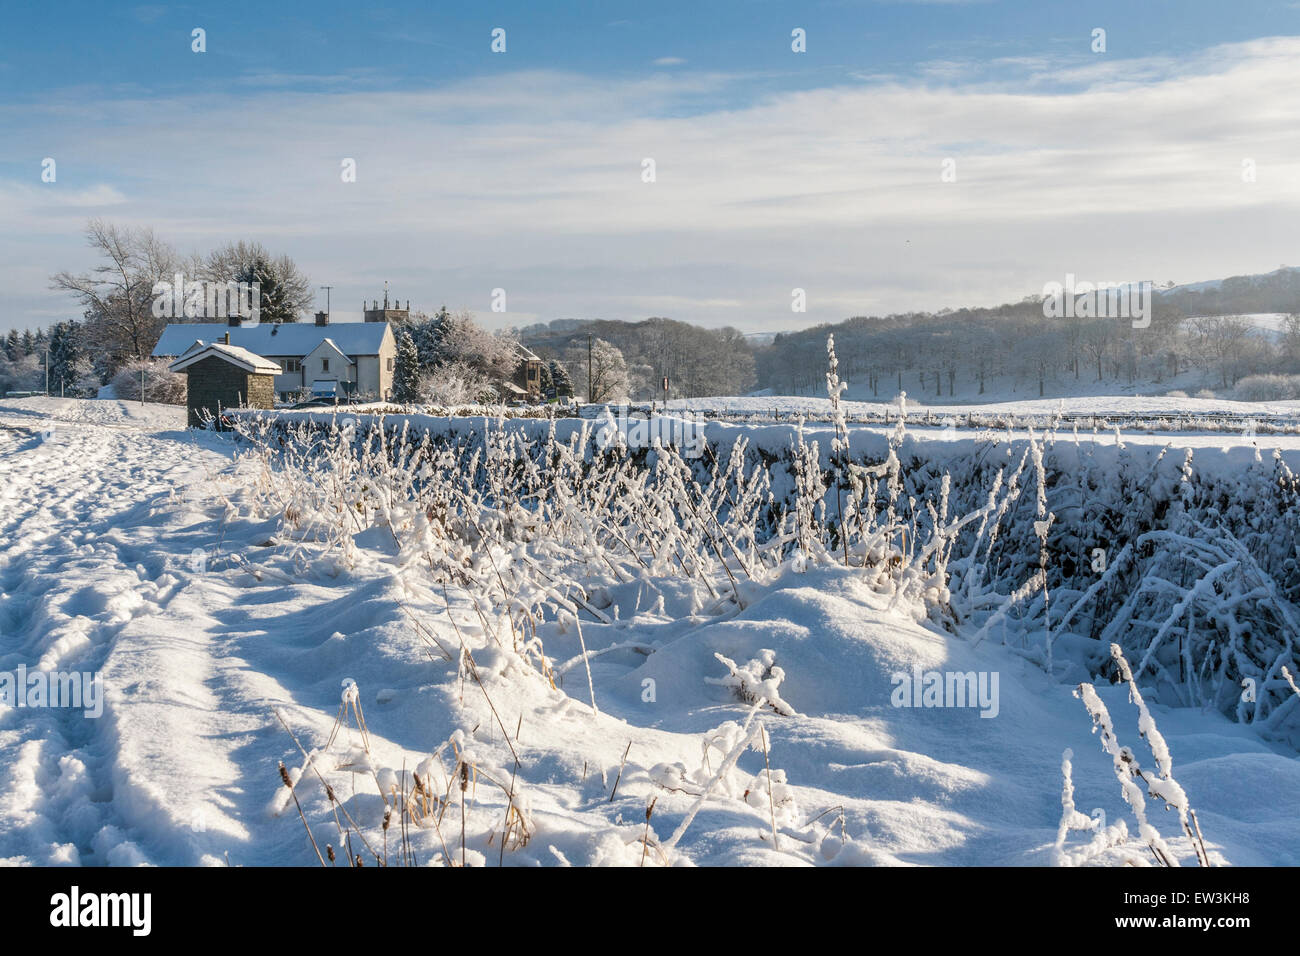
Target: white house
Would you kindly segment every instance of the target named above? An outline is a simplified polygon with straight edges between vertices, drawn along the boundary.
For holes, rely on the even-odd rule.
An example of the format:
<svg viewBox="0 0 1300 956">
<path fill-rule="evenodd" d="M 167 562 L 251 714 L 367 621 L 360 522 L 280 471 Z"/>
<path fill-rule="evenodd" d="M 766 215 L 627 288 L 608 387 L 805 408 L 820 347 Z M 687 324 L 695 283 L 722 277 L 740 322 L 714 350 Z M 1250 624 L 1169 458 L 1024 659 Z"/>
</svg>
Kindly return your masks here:
<svg viewBox="0 0 1300 956">
<path fill-rule="evenodd" d="M 273 387 L 282 400 L 292 399 L 305 390 L 317 395 L 357 396 L 385 400 L 391 397 L 396 351 L 394 335 L 388 322 L 356 322 L 331 324 L 318 318 L 317 323 L 261 324 L 249 327 L 220 323 L 176 323 L 166 326 L 152 356 L 173 358 L 187 352 L 197 342 L 220 342 L 228 332 L 229 344 L 269 360 L 280 367 Z"/>
</svg>

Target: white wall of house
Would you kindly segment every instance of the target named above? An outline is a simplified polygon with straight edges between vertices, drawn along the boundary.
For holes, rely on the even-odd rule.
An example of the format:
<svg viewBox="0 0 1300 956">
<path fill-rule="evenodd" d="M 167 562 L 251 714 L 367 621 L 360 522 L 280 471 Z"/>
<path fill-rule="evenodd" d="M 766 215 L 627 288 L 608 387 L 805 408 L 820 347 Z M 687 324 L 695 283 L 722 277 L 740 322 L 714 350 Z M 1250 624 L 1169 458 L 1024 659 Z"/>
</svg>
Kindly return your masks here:
<svg viewBox="0 0 1300 956">
<path fill-rule="evenodd" d="M 372 390 L 382 400 L 390 400 L 393 383 L 396 352 L 396 344 L 394 336 L 390 328 L 385 330 L 380 347 L 380 352 L 374 362 L 377 378 L 377 387 Z M 359 386 L 359 390 L 363 392 L 370 390 L 367 386 Z"/>
<path fill-rule="evenodd" d="M 284 371 L 274 377 L 274 387 L 277 395 L 293 392 L 297 392 L 303 388 L 303 375 L 300 368 L 295 371 Z M 294 363 L 299 363 L 299 356 L 264 356 L 279 365 L 283 371 L 294 367 Z"/>
<path fill-rule="evenodd" d="M 312 387 L 314 383 L 324 381 L 334 381 L 339 383 L 356 381 L 357 364 L 343 354 L 329 340 L 322 342 L 303 359 L 304 375 L 308 388 Z M 340 395 L 345 390 L 338 388 Z"/>
<path fill-rule="evenodd" d="M 361 395 L 372 395 L 383 398 L 383 394 L 380 373 L 381 360 L 375 356 L 356 356 L 356 370 L 357 392 Z"/>
</svg>

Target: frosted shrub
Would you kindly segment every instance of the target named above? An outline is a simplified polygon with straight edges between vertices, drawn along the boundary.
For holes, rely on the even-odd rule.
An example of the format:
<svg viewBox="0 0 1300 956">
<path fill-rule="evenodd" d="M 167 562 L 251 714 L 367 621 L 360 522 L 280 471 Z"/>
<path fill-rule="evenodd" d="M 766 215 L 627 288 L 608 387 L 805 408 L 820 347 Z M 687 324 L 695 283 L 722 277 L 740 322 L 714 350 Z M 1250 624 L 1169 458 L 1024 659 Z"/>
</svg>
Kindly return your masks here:
<svg viewBox="0 0 1300 956">
<path fill-rule="evenodd" d="M 769 649 L 763 649 L 758 659 L 752 659 L 743 666 L 717 652 L 713 655 L 728 671 L 728 675 L 721 679 L 705 677 L 705 682 L 732 689 L 741 700 L 751 703 L 761 699 L 777 713 L 786 716 L 798 716 L 794 708 L 780 697 L 779 686 L 785 675 L 783 669 L 775 664 L 775 652 Z"/>
<path fill-rule="evenodd" d="M 1286 401 L 1300 398 L 1300 375 L 1259 374 L 1247 376 L 1239 380 L 1233 391 L 1233 399 L 1240 401 Z"/>
<path fill-rule="evenodd" d="M 117 399 L 136 401 L 141 400 L 141 383 L 143 374 L 145 401 L 163 404 L 184 405 L 186 401 L 186 375 L 169 371 L 169 359 L 136 359 L 126 363 L 111 381 Z"/>
</svg>

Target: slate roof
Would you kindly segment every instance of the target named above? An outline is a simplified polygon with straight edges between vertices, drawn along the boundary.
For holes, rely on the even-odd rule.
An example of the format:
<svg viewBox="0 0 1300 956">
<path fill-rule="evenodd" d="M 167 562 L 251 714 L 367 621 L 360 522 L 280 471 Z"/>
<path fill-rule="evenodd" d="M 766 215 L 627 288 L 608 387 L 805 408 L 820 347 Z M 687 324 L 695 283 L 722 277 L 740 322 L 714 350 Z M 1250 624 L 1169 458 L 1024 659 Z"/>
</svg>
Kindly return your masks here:
<svg viewBox="0 0 1300 956">
<path fill-rule="evenodd" d="M 152 353 L 154 357 L 179 356 L 197 340 L 220 342 L 226 333 L 230 333 L 230 344 L 262 356 L 302 357 L 308 354 L 328 337 L 342 353 L 350 356 L 378 354 L 388 323 L 347 322 L 320 326 L 308 323 L 261 324 L 249 327 L 231 327 L 224 323 L 174 323 L 167 326 Z"/>
</svg>

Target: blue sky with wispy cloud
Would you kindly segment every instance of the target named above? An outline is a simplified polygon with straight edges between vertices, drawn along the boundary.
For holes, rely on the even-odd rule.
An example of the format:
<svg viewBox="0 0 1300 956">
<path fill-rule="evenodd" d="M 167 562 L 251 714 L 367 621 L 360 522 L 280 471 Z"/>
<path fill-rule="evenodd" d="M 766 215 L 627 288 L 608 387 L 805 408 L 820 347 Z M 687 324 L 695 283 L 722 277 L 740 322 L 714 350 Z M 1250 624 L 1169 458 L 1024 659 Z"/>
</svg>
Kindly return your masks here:
<svg viewBox="0 0 1300 956">
<path fill-rule="evenodd" d="M 243 237 L 292 254 L 318 284 L 332 284 L 335 320 L 349 319 L 388 282 L 415 307 L 471 307 L 495 326 L 564 317 L 642 318 L 654 314 L 751 330 L 792 328 L 851 315 L 1015 300 L 1070 272 L 1096 279 L 1192 280 L 1275 268 L 1289 257 L 1300 190 L 1300 9 L 1288 2 L 751 3 L 404 4 L 27 5 L 8 11 L 0 57 L 0 328 L 35 326 L 76 314 L 72 303 L 47 290 L 49 274 L 92 264 L 80 234 L 88 216 L 153 228 L 185 253 Z M 508 314 L 487 313 L 493 288 L 507 289 Z M 807 289 L 808 313 L 790 313 L 791 288 Z M 357 159 L 357 183 L 340 182 L 341 158 Z M 41 183 L 42 158 L 57 159 L 58 182 Z M 790 30 L 807 30 L 807 53 L 790 52 Z M 207 30 L 207 53 L 190 52 L 192 28 Z M 507 53 L 489 51 L 493 27 L 506 29 Z M 1107 30 L 1105 54 L 1090 51 L 1094 27 Z M 641 182 L 643 158 L 655 158 L 657 182 Z M 956 160 L 957 182 L 940 182 L 941 163 Z M 1242 160 L 1255 160 L 1257 181 L 1242 182 Z"/>
</svg>

